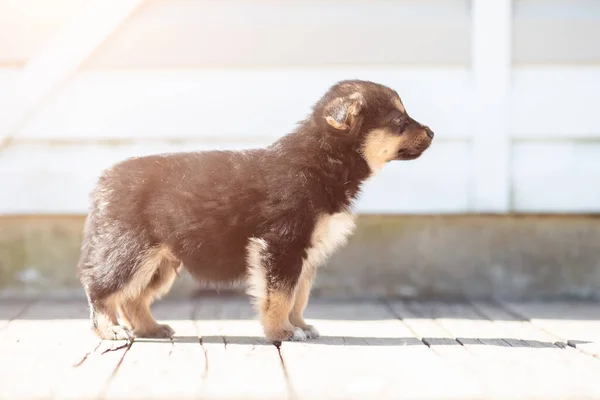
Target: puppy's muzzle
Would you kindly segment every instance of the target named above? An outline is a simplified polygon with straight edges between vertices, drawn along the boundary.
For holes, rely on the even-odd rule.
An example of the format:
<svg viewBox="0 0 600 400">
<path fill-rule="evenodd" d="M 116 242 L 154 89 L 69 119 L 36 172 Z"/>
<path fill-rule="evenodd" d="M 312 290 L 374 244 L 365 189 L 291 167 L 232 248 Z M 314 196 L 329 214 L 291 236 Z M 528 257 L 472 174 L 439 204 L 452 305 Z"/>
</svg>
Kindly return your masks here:
<svg viewBox="0 0 600 400">
<path fill-rule="evenodd" d="M 434 133 L 429 127 L 425 127 L 425 131 L 427 135 L 430 139 L 433 139 L 434 137 Z"/>
</svg>

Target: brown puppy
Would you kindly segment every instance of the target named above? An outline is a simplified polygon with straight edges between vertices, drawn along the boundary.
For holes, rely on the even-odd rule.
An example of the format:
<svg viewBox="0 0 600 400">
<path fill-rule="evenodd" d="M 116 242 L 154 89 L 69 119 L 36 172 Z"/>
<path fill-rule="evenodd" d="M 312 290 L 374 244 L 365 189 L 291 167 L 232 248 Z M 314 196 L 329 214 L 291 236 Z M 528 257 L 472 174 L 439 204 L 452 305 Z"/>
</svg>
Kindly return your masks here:
<svg viewBox="0 0 600 400">
<path fill-rule="evenodd" d="M 392 160 L 408 160 L 418 158 L 431 144 L 434 132 L 409 117 L 396 91 L 373 82 L 353 80 L 337 83 L 316 103 L 310 115 L 293 131 L 266 148 L 243 151 L 211 151 L 155 155 L 125 160 L 104 172 L 92 196 L 92 206 L 86 221 L 79 265 L 80 277 L 88 298 L 95 332 L 103 339 L 130 339 L 134 337 L 169 337 L 175 332 L 167 325 L 158 324 L 149 311 L 151 303 L 169 291 L 179 268 L 185 268 L 198 280 L 219 283 L 229 283 L 246 279 L 256 304 L 265 335 L 271 342 L 319 336 L 317 330 L 304 321 L 303 316 L 316 270 L 345 241 L 355 227 L 351 208 L 363 182 Z M 118 310 L 127 327 L 118 325 Z"/>
</svg>

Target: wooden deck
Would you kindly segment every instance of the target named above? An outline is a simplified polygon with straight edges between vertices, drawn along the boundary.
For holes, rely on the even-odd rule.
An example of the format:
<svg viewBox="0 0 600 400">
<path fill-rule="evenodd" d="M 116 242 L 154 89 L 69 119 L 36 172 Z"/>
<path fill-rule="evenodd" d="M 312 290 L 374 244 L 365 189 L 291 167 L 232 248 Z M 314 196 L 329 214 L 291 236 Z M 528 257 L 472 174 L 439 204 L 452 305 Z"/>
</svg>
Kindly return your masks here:
<svg viewBox="0 0 600 400">
<path fill-rule="evenodd" d="M 392 399 L 600 399 L 600 304 L 579 302 L 507 303 L 365 301 L 348 302 L 312 300 L 306 315 L 320 330 L 322 338 L 306 342 L 285 342 L 279 349 L 261 339 L 261 331 L 246 298 L 205 298 L 187 302 L 163 301 L 154 306 L 156 316 L 177 330 L 174 340 L 137 340 L 132 344 L 97 341 L 90 332 L 85 301 L 40 301 L 32 303 L 0 302 L 0 399 Z"/>
</svg>

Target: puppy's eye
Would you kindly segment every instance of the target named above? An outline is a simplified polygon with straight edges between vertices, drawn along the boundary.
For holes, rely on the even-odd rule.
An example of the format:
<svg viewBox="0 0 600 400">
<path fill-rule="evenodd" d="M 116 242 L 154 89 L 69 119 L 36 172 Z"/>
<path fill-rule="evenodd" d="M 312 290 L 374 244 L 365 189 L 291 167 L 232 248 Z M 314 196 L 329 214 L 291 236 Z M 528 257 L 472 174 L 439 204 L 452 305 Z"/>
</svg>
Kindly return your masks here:
<svg viewBox="0 0 600 400">
<path fill-rule="evenodd" d="M 392 123 L 398 127 L 400 131 L 403 131 L 406 126 L 406 119 L 401 115 L 399 115 L 392 120 Z"/>
</svg>

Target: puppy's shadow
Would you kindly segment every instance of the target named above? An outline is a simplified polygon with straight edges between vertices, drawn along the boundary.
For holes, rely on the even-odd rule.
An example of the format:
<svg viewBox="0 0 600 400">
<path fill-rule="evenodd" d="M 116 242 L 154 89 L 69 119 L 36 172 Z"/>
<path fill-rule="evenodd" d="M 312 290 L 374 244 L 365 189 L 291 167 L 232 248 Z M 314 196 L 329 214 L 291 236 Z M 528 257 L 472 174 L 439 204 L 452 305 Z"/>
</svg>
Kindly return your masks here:
<svg viewBox="0 0 600 400">
<path fill-rule="evenodd" d="M 254 336 L 205 336 L 201 337 L 189 336 L 174 336 L 172 340 L 166 339 L 154 339 L 136 338 L 134 343 L 150 343 L 183 344 L 202 344 L 241 345 L 266 346 L 275 346 L 272 342 L 267 341 L 266 339 Z M 423 342 L 416 338 L 407 337 L 387 338 L 359 337 L 324 336 L 314 339 L 308 339 L 304 341 L 295 343 L 302 343 L 310 345 L 355 346 L 392 346 L 423 345 Z M 282 342 L 283 347 L 289 342 Z"/>
<path fill-rule="evenodd" d="M 512 338 L 459 338 L 455 339 L 447 338 L 423 338 L 423 340 L 413 337 L 353 337 L 331 336 L 322 336 L 316 339 L 309 339 L 301 343 L 310 345 L 345 346 L 391 346 L 395 347 L 412 346 L 427 346 L 433 348 L 437 346 L 460 346 L 464 345 L 475 346 L 488 346 L 512 348 L 557 348 L 564 347 L 559 343 L 534 340 L 524 340 Z M 263 338 L 252 336 L 205 336 L 201 337 L 191 336 L 175 336 L 171 339 L 154 339 L 136 338 L 134 343 L 163 343 L 172 345 L 183 344 L 197 344 L 242 345 L 265 346 L 273 346 L 275 345 Z M 587 343 L 584 341 L 569 341 L 579 344 Z M 295 342 L 282 342 L 283 346 Z"/>
</svg>

